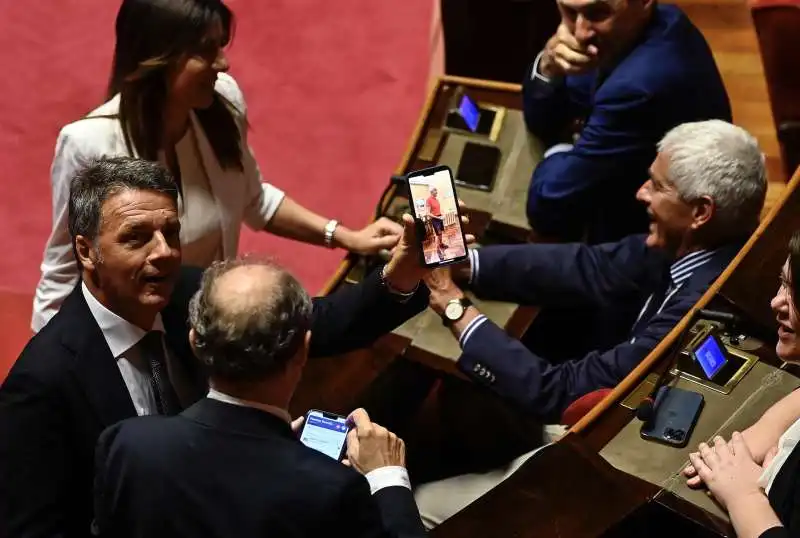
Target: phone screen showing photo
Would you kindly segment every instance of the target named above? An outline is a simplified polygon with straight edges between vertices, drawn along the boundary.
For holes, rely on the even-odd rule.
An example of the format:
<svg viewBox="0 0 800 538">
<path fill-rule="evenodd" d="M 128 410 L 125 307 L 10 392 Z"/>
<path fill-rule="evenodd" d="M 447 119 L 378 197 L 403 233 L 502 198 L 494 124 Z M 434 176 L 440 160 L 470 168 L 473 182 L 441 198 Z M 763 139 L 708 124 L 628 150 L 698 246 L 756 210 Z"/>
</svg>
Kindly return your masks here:
<svg viewBox="0 0 800 538">
<path fill-rule="evenodd" d="M 417 228 L 425 234 L 421 239 L 425 266 L 432 266 L 448 264 L 466 257 L 466 246 L 458 210 L 457 201 L 452 175 L 449 168 L 432 169 L 430 174 L 413 175 L 409 179 L 409 188 L 416 219 L 423 225 Z"/>
</svg>

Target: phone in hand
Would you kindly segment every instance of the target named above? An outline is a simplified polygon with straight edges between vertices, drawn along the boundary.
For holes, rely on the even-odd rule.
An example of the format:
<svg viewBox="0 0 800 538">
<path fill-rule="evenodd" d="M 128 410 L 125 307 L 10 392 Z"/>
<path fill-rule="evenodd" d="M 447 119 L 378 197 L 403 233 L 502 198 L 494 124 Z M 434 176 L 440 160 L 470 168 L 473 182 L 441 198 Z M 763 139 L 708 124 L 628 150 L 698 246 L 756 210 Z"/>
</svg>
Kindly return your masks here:
<svg viewBox="0 0 800 538">
<path fill-rule="evenodd" d="M 311 410 L 306 414 L 302 430 L 299 437 L 301 442 L 308 447 L 323 453 L 338 461 L 342 460 L 346 452 L 346 440 L 349 429 L 347 418 L 336 414 L 317 410 Z"/>
<path fill-rule="evenodd" d="M 663 386 L 659 390 L 654 401 L 654 411 L 653 418 L 643 424 L 640 433 L 642 439 L 647 439 L 682 448 L 687 445 L 704 404 L 703 394 L 674 387 Z"/>
<path fill-rule="evenodd" d="M 437 267 L 459 262 L 467 258 L 466 240 L 464 235 L 452 171 L 448 166 L 441 165 L 412 172 L 407 175 L 408 188 L 411 208 L 417 227 L 417 240 L 421 258 L 420 263 L 426 267 Z"/>
</svg>

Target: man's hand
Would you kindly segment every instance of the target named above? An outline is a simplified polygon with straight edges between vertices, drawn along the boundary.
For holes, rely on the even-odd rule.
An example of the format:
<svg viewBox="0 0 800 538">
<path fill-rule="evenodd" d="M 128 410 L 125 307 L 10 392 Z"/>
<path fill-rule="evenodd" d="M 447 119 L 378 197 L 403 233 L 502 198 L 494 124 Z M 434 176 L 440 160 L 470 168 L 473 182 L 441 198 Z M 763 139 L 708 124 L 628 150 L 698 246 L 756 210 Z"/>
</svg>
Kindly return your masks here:
<svg viewBox="0 0 800 538">
<path fill-rule="evenodd" d="M 464 293 L 453 281 L 450 267 L 442 267 L 434 270 L 424 278 L 425 283 L 431 292 L 429 302 L 430 306 L 437 314 L 441 315 L 450 300 L 457 299 L 464 297 Z"/>
<path fill-rule="evenodd" d="M 301 416 L 291 421 L 291 428 L 294 434 L 299 436 L 302 430 L 304 422 L 305 416 Z"/>
<path fill-rule="evenodd" d="M 708 488 L 718 502 L 724 507 L 729 509 L 732 504 L 747 505 L 747 499 L 764 495 L 758 483 L 763 468 L 754 461 L 741 433 L 734 432 L 730 442 L 726 443 L 722 437 L 717 436 L 714 440 L 712 447 L 705 443 L 699 444 L 699 452 L 690 453 L 690 460 L 697 475 Z"/>
<path fill-rule="evenodd" d="M 421 255 L 420 251 L 421 245 L 417 239 L 415 222 L 412 216 L 405 213 L 402 218 L 403 230 L 401 238 L 393 252 L 391 259 L 386 266 L 384 275 L 389 284 L 395 289 L 402 292 L 409 292 L 415 289 L 419 282 L 425 278 L 432 270 L 420 264 Z M 475 237 L 467 233 L 466 238 L 467 244 L 474 242 Z M 467 217 L 462 217 L 462 227 L 469 222 Z M 459 200 L 459 206 L 463 208 L 463 203 Z"/>
<path fill-rule="evenodd" d="M 383 250 L 390 250 L 394 248 L 400 239 L 403 232 L 403 227 L 399 224 L 385 217 L 381 217 L 375 221 L 358 231 L 351 231 L 342 229 L 339 233 L 335 234 L 336 241 L 344 248 L 351 252 L 364 255 L 375 254 Z"/>
<path fill-rule="evenodd" d="M 583 73 L 595 67 L 598 59 L 598 48 L 594 45 L 582 46 L 564 23 L 560 23 L 555 35 L 547 42 L 538 66 L 540 75 L 550 78 L 559 77 L 566 75 L 575 75 Z"/>
<path fill-rule="evenodd" d="M 378 424 L 371 422 L 367 412 L 360 408 L 351 413 L 347 420 L 354 424 L 347 436 L 347 464 L 363 475 L 381 467 L 394 466 L 405 467 L 405 445 L 402 439 Z"/>
</svg>

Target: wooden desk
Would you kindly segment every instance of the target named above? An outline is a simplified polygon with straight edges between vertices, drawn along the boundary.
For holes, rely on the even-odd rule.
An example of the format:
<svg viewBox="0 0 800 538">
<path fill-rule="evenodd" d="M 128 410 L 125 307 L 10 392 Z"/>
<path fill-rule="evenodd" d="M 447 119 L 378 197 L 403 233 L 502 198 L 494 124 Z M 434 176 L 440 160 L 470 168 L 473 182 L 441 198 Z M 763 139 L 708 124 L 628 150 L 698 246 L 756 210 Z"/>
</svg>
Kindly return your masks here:
<svg viewBox="0 0 800 538">
<path fill-rule="evenodd" d="M 470 223 L 466 231 L 488 241 L 517 242 L 526 240 L 530 230 L 525 213 L 525 201 L 532 171 L 542 157 L 542 145 L 527 132 L 523 117 L 520 85 L 445 76 L 439 79 L 432 89 L 410 142 L 408 150 L 396 171 L 396 175 L 404 175 L 411 171 L 441 164 L 448 165 L 457 177 L 459 161 L 465 144 L 471 141 L 497 147 L 502 153 L 493 189 L 489 192 L 460 187 L 457 194 L 466 204 Z M 407 356 L 439 369 L 455 373 L 455 362 L 460 354 L 457 342 L 442 325 L 439 317 L 430 311 L 426 311 L 395 330 L 387 345 L 399 353 L 405 351 Z M 457 89 L 462 89 L 480 104 L 503 108 L 502 126 L 494 141 L 444 129 L 443 124 Z M 536 313 L 533 308 L 521 308 L 516 304 L 480 300 L 472 296 L 476 304 L 488 317 L 514 335 L 519 337 L 527 328 Z M 380 262 L 349 255 L 322 292 L 326 294 L 340 286 L 358 282 L 365 273 Z M 403 188 L 389 187 L 381 199 L 376 216 L 386 216 L 397 219 L 408 210 L 408 200 Z"/>
</svg>

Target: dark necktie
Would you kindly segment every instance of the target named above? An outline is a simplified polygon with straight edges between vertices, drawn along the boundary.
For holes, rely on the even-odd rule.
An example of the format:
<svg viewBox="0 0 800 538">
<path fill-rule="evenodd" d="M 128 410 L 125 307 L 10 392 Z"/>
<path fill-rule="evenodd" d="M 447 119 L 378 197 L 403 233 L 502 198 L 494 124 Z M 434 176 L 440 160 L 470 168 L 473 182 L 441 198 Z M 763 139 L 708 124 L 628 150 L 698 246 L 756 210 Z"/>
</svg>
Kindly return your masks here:
<svg viewBox="0 0 800 538">
<path fill-rule="evenodd" d="M 167 373 L 166 360 L 161 331 L 149 331 L 140 342 L 142 352 L 150 368 L 150 381 L 156 403 L 158 413 L 162 415 L 173 415 L 179 412 L 181 408 Z"/>
</svg>

